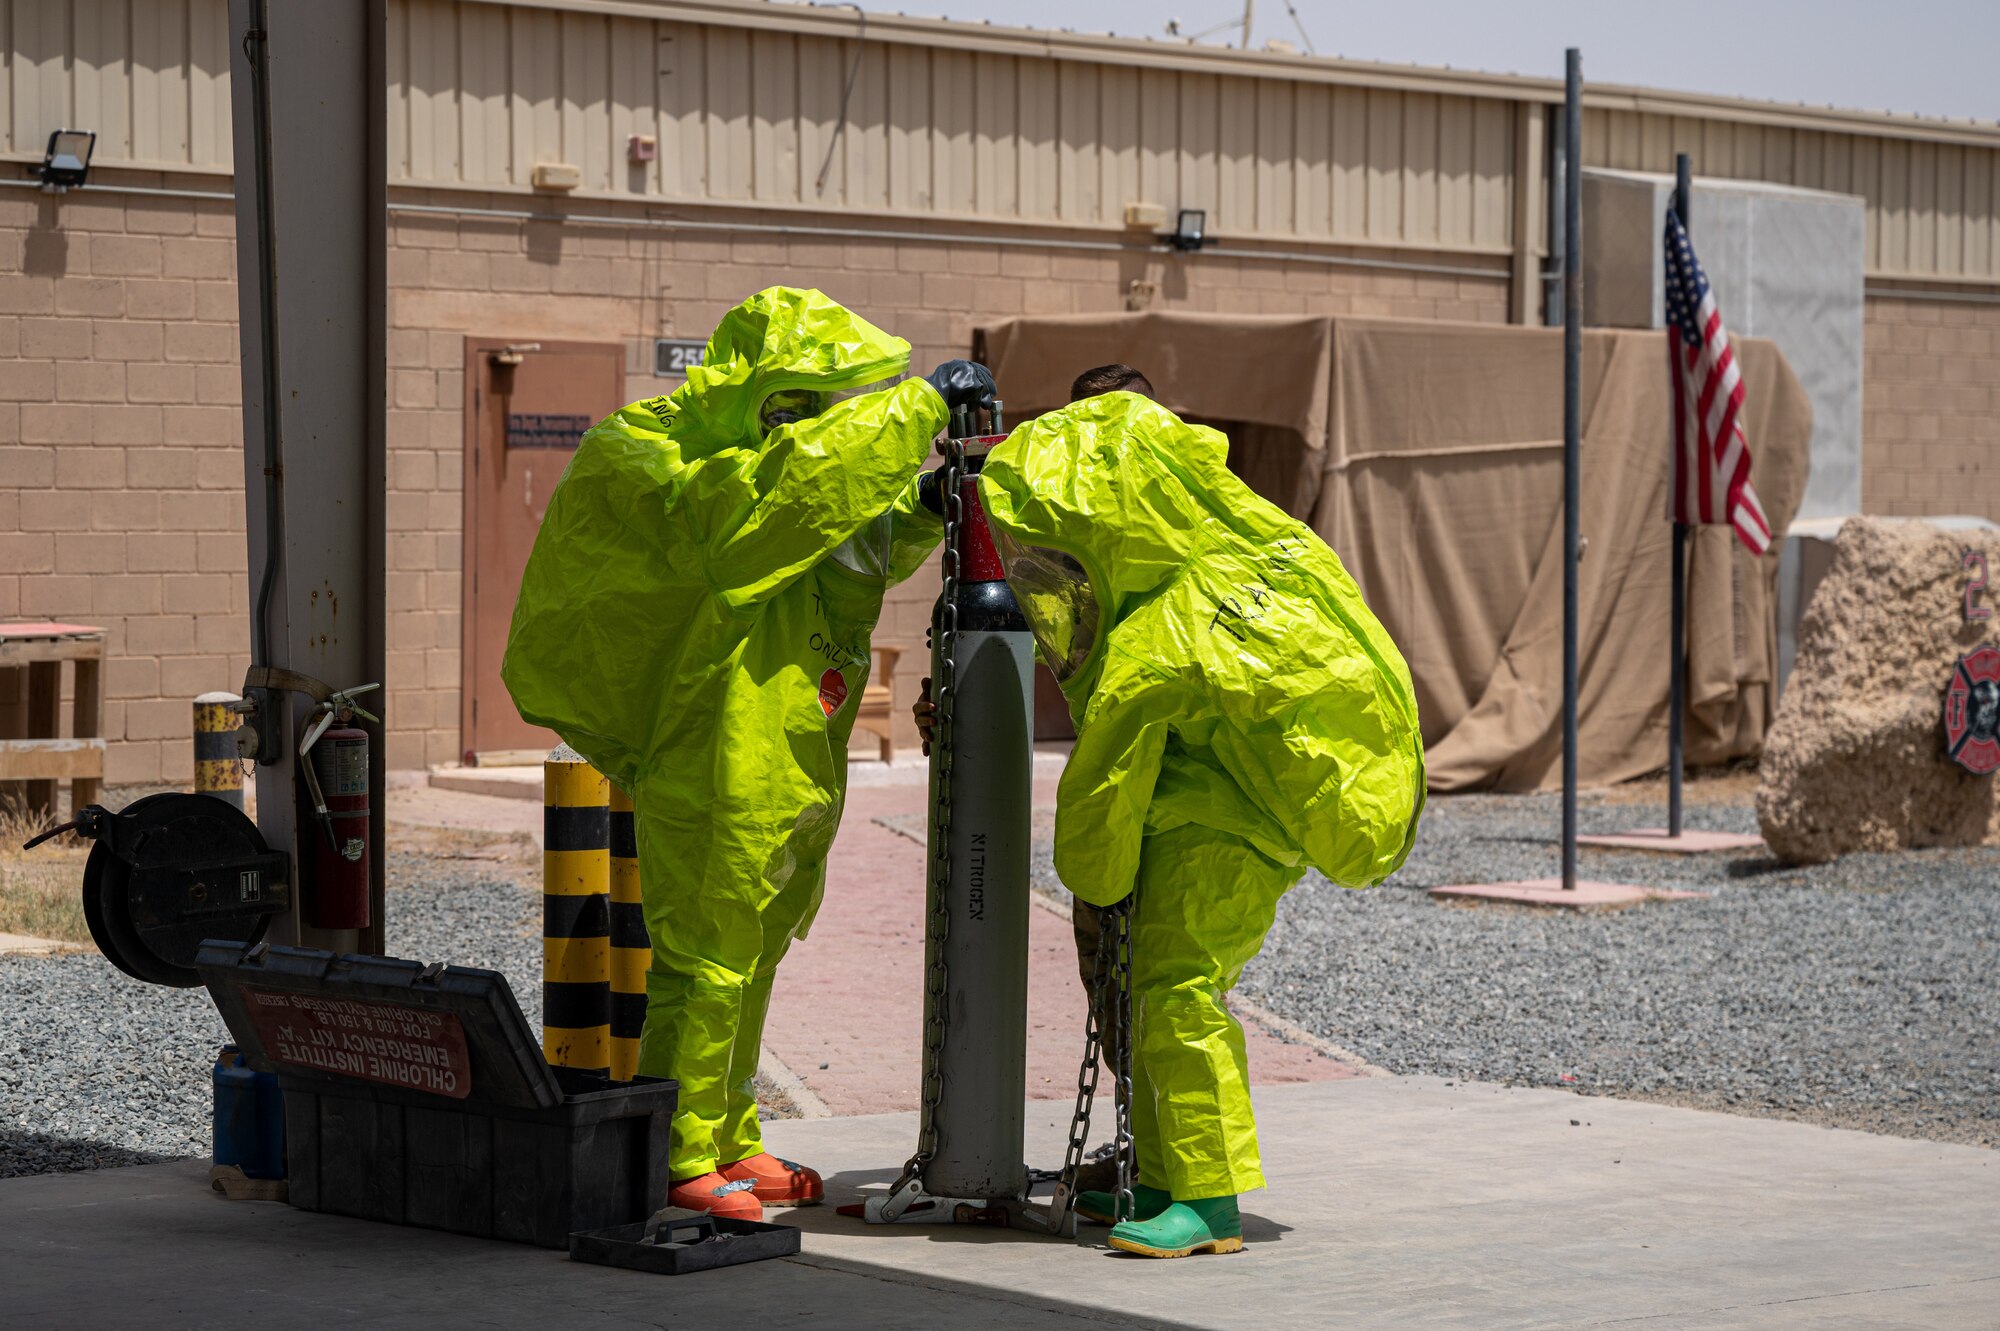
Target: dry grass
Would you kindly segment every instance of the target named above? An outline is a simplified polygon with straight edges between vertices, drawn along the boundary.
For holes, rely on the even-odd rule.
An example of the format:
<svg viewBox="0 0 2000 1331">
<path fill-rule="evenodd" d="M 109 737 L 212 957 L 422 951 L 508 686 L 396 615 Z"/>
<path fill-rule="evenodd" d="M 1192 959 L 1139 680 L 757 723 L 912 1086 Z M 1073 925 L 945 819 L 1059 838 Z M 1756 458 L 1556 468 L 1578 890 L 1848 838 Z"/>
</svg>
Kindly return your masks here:
<svg viewBox="0 0 2000 1331">
<path fill-rule="evenodd" d="M 542 855 L 533 838 L 526 833 L 453 828 L 424 824 L 390 822 L 385 829 L 389 852 L 443 861 L 468 861 L 483 864 L 496 876 L 516 881 L 539 883 Z"/>
<path fill-rule="evenodd" d="M 88 945 L 91 940 L 82 909 L 81 884 L 89 847 L 72 836 L 64 836 L 28 852 L 21 845 L 54 824 L 47 816 L 25 810 L 17 801 L 0 805 L 0 931 Z"/>
</svg>

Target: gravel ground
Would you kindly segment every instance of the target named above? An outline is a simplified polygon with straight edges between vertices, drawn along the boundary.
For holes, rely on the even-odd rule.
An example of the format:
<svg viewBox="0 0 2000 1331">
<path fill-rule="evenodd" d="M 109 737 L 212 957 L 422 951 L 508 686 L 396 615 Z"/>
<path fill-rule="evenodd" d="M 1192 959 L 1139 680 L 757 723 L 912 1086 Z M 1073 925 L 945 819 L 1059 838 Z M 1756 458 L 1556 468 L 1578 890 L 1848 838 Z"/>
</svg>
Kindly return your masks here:
<svg viewBox="0 0 2000 1331">
<path fill-rule="evenodd" d="M 0 957 L 0 1177 L 123 1166 L 209 1153 L 213 1105 L 209 1068 L 229 1035 L 203 990 L 171 990 L 131 980 L 94 953 L 46 958 Z M 506 975 L 531 1030 L 541 1027 L 540 854 L 526 838 L 400 827 L 387 864 L 391 955 L 500 970 Z M 797 1117 L 799 1110 L 759 1076 L 761 1117 Z M 64 1014 L 60 1028 L 47 1021 L 46 1013 Z"/>
<path fill-rule="evenodd" d="M 1313 874 L 1283 901 L 1266 950 L 1244 975 L 1243 992 L 1282 1015 L 1392 1071 L 1541 1086 L 2000 1147 L 2000 849 L 1850 856 L 1833 864 L 1788 870 L 1766 856 L 1672 856 L 1579 852 L 1584 877 L 1709 891 L 1711 899 L 1595 913 L 1435 902 L 1421 890 L 1440 885 L 1556 874 L 1557 798 L 1469 796 L 1432 800 L 1410 860 L 1392 881 L 1368 893 L 1337 890 Z M 1659 824 L 1664 811 L 1615 796 L 1580 808 L 1582 831 L 1605 832 Z M 1754 833 L 1755 814 L 1741 803 L 1689 805 L 1689 826 Z"/>
<path fill-rule="evenodd" d="M 43 958 L 0 957 L 0 1177 L 134 1164 L 208 1153 L 213 1104 L 209 1070 L 228 1033 L 203 990 L 169 990 L 129 979 L 96 954 Z M 524 843 L 443 833 L 427 837 L 423 853 L 391 852 L 388 864 L 392 954 L 498 969 L 507 975 L 531 1028 L 540 1029 L 540 899 L 530 863 L 539 859 Z"/>
</svg>

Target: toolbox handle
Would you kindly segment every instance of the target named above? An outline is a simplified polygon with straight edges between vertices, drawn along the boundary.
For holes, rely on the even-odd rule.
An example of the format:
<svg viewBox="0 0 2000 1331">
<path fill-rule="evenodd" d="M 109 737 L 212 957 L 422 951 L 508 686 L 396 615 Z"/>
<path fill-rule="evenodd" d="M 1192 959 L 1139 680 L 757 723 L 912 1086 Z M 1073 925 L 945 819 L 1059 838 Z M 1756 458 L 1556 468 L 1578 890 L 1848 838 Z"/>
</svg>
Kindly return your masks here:
<svg viewBox="0 0 2000 1331">
<path fill-rule="evenodd" d="M 707 1213 L 676 1207 L 665 1207 L 655 1213 L 645 1222 L 641 1242 L 651 1244 L 696 1243 L 715 1238 L 717 1233 L 714 1217 Z"/>
</svg>

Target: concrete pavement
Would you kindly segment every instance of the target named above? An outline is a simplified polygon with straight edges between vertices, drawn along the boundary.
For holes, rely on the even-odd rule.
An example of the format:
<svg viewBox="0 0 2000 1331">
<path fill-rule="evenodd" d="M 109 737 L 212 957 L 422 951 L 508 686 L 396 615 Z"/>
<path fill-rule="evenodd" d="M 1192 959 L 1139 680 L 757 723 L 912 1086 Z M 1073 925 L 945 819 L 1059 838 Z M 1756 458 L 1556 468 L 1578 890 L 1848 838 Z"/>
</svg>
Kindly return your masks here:
<svg viewBox="0 0 2000 1331">
<path fill-rule="evenodd" d="M 910 1109 L 917 1104 L 921 1033 L 924 866 L 923 844 L 876 821 L 920 818 L 927 801 L 927 766 L 913 750 L 891 764 L 853 763 L 847 805 L 832 855 L 824 901 L 808 937 L 794 945 L 780 970 L 764 1048 L 833 1114 L 868 1114 Z M 1030 1098 L 1073 1098 L 1082 1048 L 1084 1005 L 1067 913 L 1039 899 L 1031 916 L 1027 1093 Z M 475 769 L 392 783 L 386 810 L 392 826 L 410 824 L 541 835 L 538 769 Z M 1252 1077 L 1258 1085 L 1363 1076 L 1359 1060 L 1298 1036 L 1269 1015 L 1243 1007 Z M 1044 822 L 1053 806 L 1063 753 L 1045 750 L 1036 755 L 1035 801 Z M 534 777 L 533 799 L 479 792 L 480 777 L 522 785 Z"/>
<path fill-rule="evenodd" d="M 213 1198 L 195 1163 L 0 1181 L 0 1321 L 12 1328 L 323 1326 L 506 1328 L 777 1325 L 811 1327 L 1053 1326 L 1511 1328 L 1631 1325 L 1683 1328 L 1991 1328 L 2000 1324 L 2000 1153 L 1658 1106 L 1415 1078 L 1366 1078 L 1260 1089 L 1258 1103 L 1271 1189 L 1246 1199 L 1246 1253 L 1168 1263 L 1132 1259 L 1103 1248 L 1012 1233 L 947 1227 L 867 1228 L 821 1207 L 789 1214 L 806 1232 L 800 1257 L 673 1279 L 577 1265 L 554 1253 Z M 886 1184 L 911 1143 L 912 1114 L 773 1123 L 772 1147 L 827 1169 L 836 1202 Z M 1030 1104 L 1031 1153 L 1049 1154 L 1059 1140 L 1061 1105 Z"/>
</svg>

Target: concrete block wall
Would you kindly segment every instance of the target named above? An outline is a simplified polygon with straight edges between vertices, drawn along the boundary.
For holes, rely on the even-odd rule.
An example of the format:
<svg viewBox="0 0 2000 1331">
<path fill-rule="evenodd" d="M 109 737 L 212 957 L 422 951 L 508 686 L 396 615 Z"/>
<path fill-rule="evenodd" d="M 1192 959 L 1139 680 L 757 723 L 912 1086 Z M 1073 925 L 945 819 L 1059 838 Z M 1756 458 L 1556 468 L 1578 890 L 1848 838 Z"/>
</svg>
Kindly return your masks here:
<svg viewBox="0 0 2000 1331">
<path fill-rule="evenodd" d="M 2000 303 L 1991 289 L 1946 287 L 1939 293 L 1971 296 L 1971 300 L 1925 299 L 1871 294 L 1865 305 L 1863 510 L 1887 515 L 1966 514 L 2000 521 Z"/>
<path fill-rule="evenodd" d="M 48 619 L 101 625 L 108 635 L 104 732 L 110 738 L 106 777 L 114 784 L 184 783 L 192 778 L 190 699 L 202 692 L 240 686 L 248 642 L 233 206 L 228 202 L 78 192 L 60 198 L 10 188 L 0 194 L 0 619 Z M 129 184 L 214 191 L 214 178 L 130 173 Z"/>
</svg>

